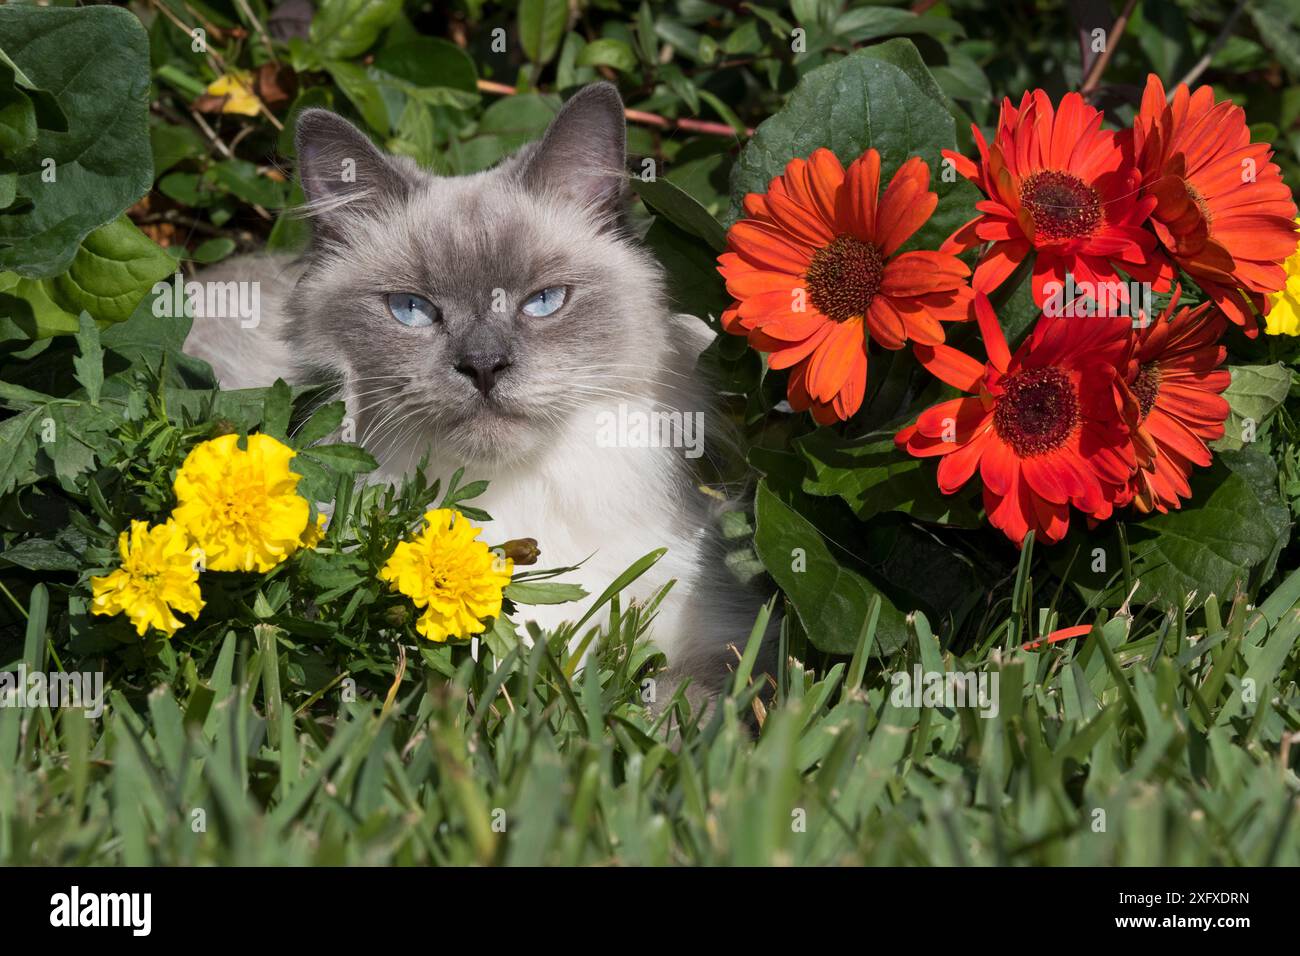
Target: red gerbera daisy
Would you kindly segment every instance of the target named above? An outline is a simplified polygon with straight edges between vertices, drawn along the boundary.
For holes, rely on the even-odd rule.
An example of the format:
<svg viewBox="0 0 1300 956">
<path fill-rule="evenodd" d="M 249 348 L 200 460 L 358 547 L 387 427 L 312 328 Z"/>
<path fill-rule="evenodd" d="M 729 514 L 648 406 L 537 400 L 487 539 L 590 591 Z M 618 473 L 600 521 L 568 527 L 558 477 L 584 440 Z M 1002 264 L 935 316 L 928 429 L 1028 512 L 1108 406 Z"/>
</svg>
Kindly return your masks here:
<svg viewBox="0 0 1300 956">
<path fill-rule="evenodd" d="M 1251 143 L 1244 110 L 1228 101 L 1215 104 L 1212 88 L 1203 85 L 1193 93 L 1180 84 L 1169 104 L 1160 78 L 1150 75 L 1134 129 L 1134 143 L 1142 173 L 1142 194 L 1157 201 L 1150 220 L 1161 243 L 1230 319 L 1254 337 L 1259 327 L 1238 290 L 1243 290 L 1257 312 L 1265 311 L 1265 296 L 1286 286 L 1283 263 L 1296 249 L 1295 204 L 1277 166 L 1270 161 L 1273 154 L 1269 144 Z"/>
<path fill-rule="evenodd" d="M 1222 437 L 1230 406 L 1221 394 L 1231 384 L 1231 372 L 1220 367 L 1226 358 L 1227 349 L 1218 344 L 1226 325 L 1223 315 L 1206 303 L 1194 309 L 1183 308 L 1174 314 L 1181 290 L 1176 288 L 1168 305 L 1157 320 L 1137 332 L 1135 350 L 1126 375 L 1127 386 L 1135 397 L 1137 410 L 1134 437 L 1139 467 L 1131 479 L 1128 495 L 1140 511 L 1179 509 L 1181 499 L 1190 497 L 1189 476 L 1194 465 L 1209 466 L 1212 456 L 1206 443 Z"/>
<path fill-rule="evenodd" d="M 901 245 L 927 221 L 937 205 L 937 195 L 929 190 L 929 170 L 919 157 L 903 162 L 879 199 L 880 155 L 871 148 L 845 170 L 832 151 L 820 148 L 807 159 L 795 158 L 764 194 L 749 193 L 743 205 L 747 216 L 728 230 L 728 252 L 719 257 L 719 269 L 735 302 L 721 317 L 727 332 L 746 335 L 753 347 L 768 354 L 771 369 L 791 369 L 787 395 L 795 410 L 809 410 L 822 425 L 849 418 L 861 407 L 867 380 L 867 343 L 870 338 L 887 349 L 900 350 L 908 340 L 934 345 L 944 341 L 942 322 L 969 318 L 969 269 L 954 256 L 931 251 L 897 252 Z"/>
<path fill-rule="evenodd" d="M 982 213 L 956 231 L 940 249 L 952 253 L 992 242 L 975 269 L 973 287 L 987 293 L 1002 284 L 1033 250 L 1033 296 L 1040 309 L 1048 299 L 1043 286 L 1051 280 L 1065 287 L 1068 274 L 1079 284 L 1118 283 L 1117 265 L 1133 277 L 1167 289 L 1171 268 L 1157 251 L 1154 236 L 1142 227 L 1156 201 L 1138 196 L 1139 175 L 1133 157 L 1131 134 L 1101 130 L 1102 113 L 1086 104 L 1078 93 L 1067 93 L 1056 111 L 1042 89 L 1025 94 L 1018 108 L 1004 98 L 994 144 L 988 145 L 977 127 L 972 127 L 980 156 L 978 165 L 957 153 L 943 151 L 959 173 L 976 184 L 988 198 L 975 206 Z"/>
<path fill-rule="evenodd" d="M 1134 452 L 1122 411 L 1124 398 L 1116 371 L 1126 367 L 1131 345 L 1130 321 L 1122 318 L 1095 317 L 1084 320 L 1042 316 L 1031 335 L 1012 356 L 986 295 L 976 292 L 975 309 L 989 360 L 984 364 L 948 346 L 915 346 L 916 357 L 938 378 L 972 395 L 933 406 L 894 439 L 915 457 L 943 456 L 938 469 L 938 488 L 947 495 L 957 492 L 979 468 L 988 520 L 1019 546 L 1031 528 L 1042 541 L 1057 542 L 1067 533 L 1070 503 L 1096 518 L 1107 518 L 1135 467 Z"/>
</svg>

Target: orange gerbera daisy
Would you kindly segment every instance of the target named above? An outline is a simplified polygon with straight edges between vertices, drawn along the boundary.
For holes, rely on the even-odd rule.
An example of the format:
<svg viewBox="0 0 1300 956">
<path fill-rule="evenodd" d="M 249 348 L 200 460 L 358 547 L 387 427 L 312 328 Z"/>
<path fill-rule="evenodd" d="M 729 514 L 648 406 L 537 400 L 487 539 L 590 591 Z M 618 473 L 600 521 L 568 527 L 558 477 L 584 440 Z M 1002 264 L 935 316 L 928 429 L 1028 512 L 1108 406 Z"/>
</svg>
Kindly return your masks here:
<svg viewBox="0 0 1300 956">
<path fill-rule="evenodd" d="M 1169 104 L 1161 81 L 1153 74 L 1149 78 L 1134 126 L 1134 143 L 1142 173 L 1142 194 L 1157 201 L 1150 220 L 1161 243 L 1233 323 L 1244 327 L 1248 336 L 1258 335 L 1258 325 L 1238 290 L 1243 290 L 1257 312 L 1265 312 L 1265 296 L 1286 286 L 1283 262 L 1296 250 L 1296 206 L 1277 166 L 1270 161 L 1273 154 L 1269 144 L 1251 143 L 1244 110 L 1228 101 L 1215 104 L 1212 88 L 1204 85 L 1191 94 L 1185 84 L 1178 86 Z"/>
<path fill-rule="evenodd" d="M 955 231 L 940 251 L 957 252 L 990 242 L 975 271 L 973 287 L 986 293 L 1000 286 L 1034 251 L 1033 288 L 1034 302 L 1042 308 L 1049 296 L 1043 287 L 1052 280 L 1064 288 L 1068 274 L 1079 284 L 1118 283 L 1117 266 L 1136 279 L 1153 282 L 1165 290 L 1172 270 L 1158 252 L 1154 236 L 1142 227 L 1156 200 L 1138 197 L 1139 174 L 1133 159 L 1131 135 L 1101 129 L 1102 113 L 1086 104 L 1078 93 L 1066 94 L 1057 111 L 1042 89 L 1025 94 L 1018 108 L 1004 98 L 993 145 L 988 145 L 977 127 L 972 127 L 979 154 L 979 164 L 948 150 L 943 153 L 959 173 L 976 184 L 988 198 L 975 206 L 982 213 Z"/>
<path fill-rule="evenodd" d="M 1188 481 L 1193 465 L 1209 466 L 1212 456 L 1206 442 L 1223 437 L 1230 404 L 1220 395 L 1231 384 L 1231 372 L 1220 367 L 1227 357 L 1227 349 L 1218 343 L 1226 326 L 1223 315 L 1206 303 L 1193 309 L 1185 307 L 1174 314 L 1181 290 L 1176 287 L 1172 299 L 1157 320 L 1136 333 L 1136 347 L 1126 375 L 1127 386 L 1136 399 L 1137 412 L 1134 435 L 1139 467 L 1130 481 L 1128 495 L 1140 511 L 1179 509 L 1182 498 L 1191 497 Z"/>
<path fill-rule="evenodd" d="M 821 425 L 850 418 L 862 405 L 867 379 L 869 339 L 890 350 L 901 349 L 907 340 L 934 345 L 945 340 L 941 322 L 969 319 L 969 269 L 955 256 L 932 251 L 897 252 L 904 242 L 927 221 L 937 205 L 937 195 L 929 190 L 929 170 L 916 156 L 903 163 L 879 197 L 880 155 L 871 148 L 845 169 L 830 150 L 822 148 L 806 159 L 794 158 L 765 194 L 750 193 L 744 200 L 745 217 L 728 230 L 728 251 L 719 257 L 719 270 L 735 303 L 721 315 L 725 331 L 747 336 L 752 347 L 769 354 L 770 368 L 791 370 L 787 393 L 793 409 L 809 410 Z"/>
<path fill-rule="evenodd" d="M 1125 397 L 1120 388 L 1116 370 L 1125 368 L 1131 348 L 1130 320 L 1117 317 L 1094 317 L 1084 320 L 1043 315 L 1031 335 L 1012 356 L 987 296 L 977 291 L 974 306 L 989 359 L 984 364 L 949 346 L 915 346 L 916 357 L 937 377 L 971 395 L 931 407 L 894 439 L 914 457 L 943 456 L 938 468 L 938 486 L 944 494 L 956 493 L 979 469 L 983 484 L 983 502 L 990 521 L 1020 547 L 1030 529 L 1049 543 L 1061 540 L 1068 530 L 1070 504 L 1098 519 L 1108 517 L 1135 467 L 1135 455 L 1122 411 Z"/>
</svg>

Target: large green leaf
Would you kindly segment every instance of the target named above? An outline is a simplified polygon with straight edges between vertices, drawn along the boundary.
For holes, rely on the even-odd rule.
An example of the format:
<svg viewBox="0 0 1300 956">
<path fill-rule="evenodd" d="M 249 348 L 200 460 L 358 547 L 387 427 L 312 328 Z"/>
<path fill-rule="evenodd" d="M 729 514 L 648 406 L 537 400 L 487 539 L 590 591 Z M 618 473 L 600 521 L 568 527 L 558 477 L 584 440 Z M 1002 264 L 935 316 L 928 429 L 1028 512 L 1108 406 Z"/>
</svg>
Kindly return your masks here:
<svg viewBox="0 0 1300 956">
<path fill-rule="evenodd" d="M 42 127 L 31 146 L 0 158 L 0 174 L 17 173 L 18 205 L 0 216 L 0 271 L 14 271 L 33 279 L 56 275 L 67 267 L 83 238 L 93 229 L 115 218 L 144 194 L 152 183 L 152 159 L 147 124 L 149 65 L 147 37 L 137 17 L 125 9 L 108 6 L 77 8 L 39 8 L 0 5 L 0 43 L 9 57 L 40 88 L 51 91 L 57 106 L 69 118 L 67 131 Z"/>
<path fill-rule="evenodd" d="M 1292 373 L 1286 365 L 1280 362 L 1271 365 L 1231 367 L 1232 381 L 1224 396 L 1228 401 L 1231 409 L 1223 437 L 1214 443 L 1214 448 L 1223 451 L 1240 449 L 1260 434 L 1266 421 L 1287 397 L 1292 381 Z"/>
<path fill-rule="evenodd" d="M 1267 572 L 1289 535 L 1290 516 L 1278 493 L 1276 466 L 1267 455 L 1254 449 L 1220 453 L 1213 468 L 1198 470 L 1191 480 L 1192 497 L 1180 511 L 1154 515 L 1130 526 L 1129 535 L 1136 556 L 1134 575 L 1142 581 L 1139 600 L 1179 606 L 1193 590 L 1201 601 L 1210 594 L 1229 597 L 1237 586 L 1247 588 L 1253 572 Z"/>
<path fill-rule="evenodd" d="M 803 481 L 803 490 L 809 494 L 841 497 L 863 521 L 886 511 L 899 511 L 919 520 L 969 528 L 979 526 L 977 514 L 970 501 L 973 485 L 956 495 L 944 495 L 937 488 L 933 465 L 897 449 L 893 440 L 894 431 L 877 432 L 853 439 L 845 439 L 832 429 L 819 429 L 795 441 L 798 449 L 811 466 L 812 476 Z"/>
<path fill-rule="evenodd" d="M 473 60 L 468 53 L 450 41 L 433 37 L 416 36 L 402 42 L 385 47 L 376 58 L 375 66 L 422 86 L 442 86 L 476 93 L 477 71 Z"/>
<path fill-rule="evenodd" d="M 61 307 L 72 313 L 85 311 L 100 322 L 119 322 L 128 318 L 154 284 L 176 272 L 176 262 L 125 217 L 121 217 L 93 231 L 82 242 L 67 272 L 46 282 L 51 298 Z"/>
<path fill-rule="evenodd" d="M 75 332 L 78 327 L 77 314 L 61 308 L 51 297 L 49 291 L 49 280 L 29 279 L 12 272 L 0 272 L 0 320 L 9 320 L 0 338 L 38 339 L 61 333 Z"/>
<path fill-rule="evenodd" d="M 880 592 L 863 577 L 837 561 L 817 528 L 773 494 L 765 480 L 759 483 L 755 506 L 756 512 L 755 548 L 765 568 L 793 604 L 803 628 L 814 645 L 828 652 L 851 653 L 854 649 L 872 597 Z M 882 605 L 876 640 L 882 653 L 889 653 L 903 644 L 907 637 L 906 616 L 881 593 Z"/>
<path fill-rule="evenodd" d="M 947 100 L 910 41 L 900 38 L 867 48 L 809 72 L 796 87 L 784 108 L 759 126 L 738 160 L 732 176 L 730 222 L 739 217 L 745 194 L 764 191 L 794 157 L 806 157 L 820 147 L 830 148 L 846 166 L 870 147 L 879 150 L 882 160 L 882 189 L 898 166 L 910 156 L 920 156 L 932 170 L 930 186 L 941 198 L 934 217 L 908 242 L 908 247 L 935 248 L 956 228 L 970 218 L 976 197 L 974 187 L 960 177 L 944 177 L 940 150 L 956 148 L 954 121 Z"/>
</svg>

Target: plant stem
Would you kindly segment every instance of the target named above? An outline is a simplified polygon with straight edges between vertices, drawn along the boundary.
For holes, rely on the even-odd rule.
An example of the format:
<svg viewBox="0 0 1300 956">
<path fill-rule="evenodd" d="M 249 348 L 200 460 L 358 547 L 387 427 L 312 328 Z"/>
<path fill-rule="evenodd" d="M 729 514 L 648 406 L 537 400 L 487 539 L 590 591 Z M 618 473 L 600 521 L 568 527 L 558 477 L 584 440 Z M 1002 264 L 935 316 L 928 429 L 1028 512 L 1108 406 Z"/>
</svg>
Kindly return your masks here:
<svg viewBox="0 0 1300 956">
<path fill-rule="evenodd" d="M 1106 68 L 1123 34 L 1129 19 L 1136 6 L 1137 0 L 1128 0 L 1112 26 L 1106 39 L 1106 47 L 1090 67 L 1079 92 L 1086 97 L 1095 91 Z"/>
<path fill-rule="evenodd" d="M 628 121 L 650 126 L 665 130 L 678 129 L 687 132 L 730 137 L 736 137 L 736 130 L 727 124 L 688 118 L 670 119 L 656 114 L 625 108 L 624 113 Z M 516 88 L 502 83 L 481 79 L 476 82 L 480 91 L 500 95 L 516 95 Z M 750 137 L 755 131 L 751 128 L 746 128 L 745 133 Z"/>
<path fill-rule="evenodd" d="M 1191 86 L 1196 80 L 1209 66 L 1214 57 L 1227 41 L 1236 22 L 1246 5 L 1247 0 L 1239 0 L 1234 8 L 1225 20 L 1222 28 L 1197 62 L 1177 83 L 1171 85 L 1167 93 L 1167 100 L 1171 99 L 1178 86 L 1183 85 Z"/>
</svg>

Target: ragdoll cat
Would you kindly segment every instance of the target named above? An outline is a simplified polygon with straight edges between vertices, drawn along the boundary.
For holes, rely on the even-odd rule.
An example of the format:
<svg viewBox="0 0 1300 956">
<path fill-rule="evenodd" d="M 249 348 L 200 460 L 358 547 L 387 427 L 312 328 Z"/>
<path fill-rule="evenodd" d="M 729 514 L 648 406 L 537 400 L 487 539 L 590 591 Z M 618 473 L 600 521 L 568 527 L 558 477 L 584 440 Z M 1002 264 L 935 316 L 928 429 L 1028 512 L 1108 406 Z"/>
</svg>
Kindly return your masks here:
<svg viewBox="0 0 1300 956">
<path fill-rule="evenodd" d="M 482 539 L 537 538 L 548 567 L 587 562 L 573 575 L 593 599 L 636 559 L 661 546 L 669 551 L 628 594 L 643 600 L 672 578 L 678 581 L 660 606 L 650 633 L 676 676 L 690 675 L 697 688 L 717 690 L 752 628 L 758 602 L 725 572 L 709 498 L 699 491 L 687 448 L 650 447 L 614 430 L 611 423 L 645 422 L 651 412 L 678 411 L 691 423 L 706 410 L 707 392 L 696 378 L 695 361 L 713 335 L 699 319 L 669 312 L 660 266 L 622 227 L 627 185 L 623 107 L 614 86 L 595 83 L 570 98 L 543 137 L 489 171 L 458 177 L 436 177 L 405 158 L 386 156 L 344 119 L 324 110 L 307 110 L 298 120 L 296 146 L 312 231 L 311 249 L 300 259 L 256 255 L 235 259 L 199 277 L 204 281 L 260 281 L 262 315 L 255 329 L 220 318 L 197 318 L 185 350 L 209 361 L 227 389 L 326 379 L 337 382 L 360 441 L 382 464 L 374 480 L 398 480 L 429 454 L 428 475 L 445 477 L 464 464 L 467 477 L 489 479 L 489 492 L 476 502 L 494 517 Z M 581 616 L 582 604 L 526 607 L 523 615 L 546 627 Z"/>
</svg>

